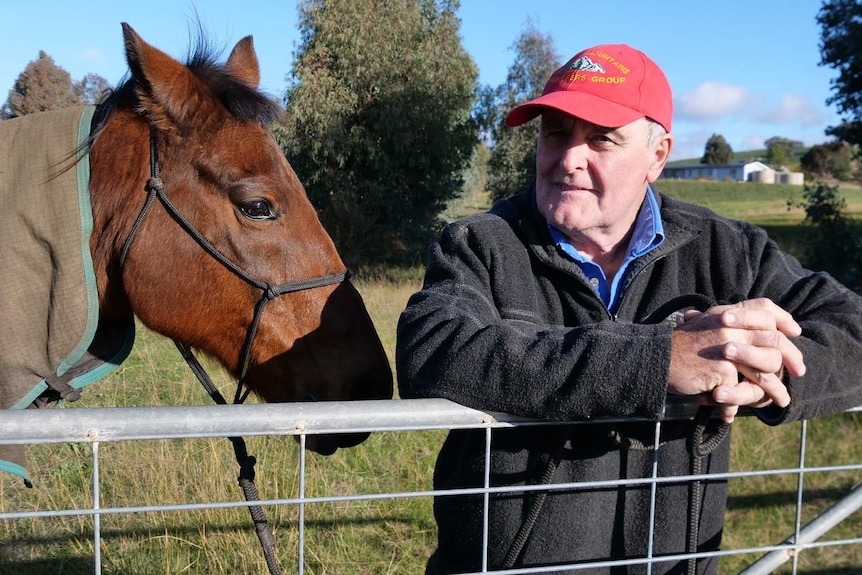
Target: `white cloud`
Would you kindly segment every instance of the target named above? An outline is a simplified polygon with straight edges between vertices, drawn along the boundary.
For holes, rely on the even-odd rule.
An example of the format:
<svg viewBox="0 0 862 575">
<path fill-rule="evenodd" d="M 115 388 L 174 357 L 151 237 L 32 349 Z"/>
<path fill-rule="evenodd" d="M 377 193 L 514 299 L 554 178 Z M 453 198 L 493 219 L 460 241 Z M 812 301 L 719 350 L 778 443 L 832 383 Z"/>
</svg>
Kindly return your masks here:
<svg viewBox="0 0 862 575">
<path fill-rule="evenodd" d="M 681 94 L 675 100 L 675 117 L 697 123 L 714 122 L 722 119 L 752 121 L 765 124 L 812 127 L 823 126 L 827 121 L 825 111 L 811 102 L 808 98 L 786 93 L 781 95 L 777 104 L 770 104 L 765 96 L 750 93 L 747 88 L 713 81 L 703 83 L 692 91 Z"/>
<path fill-rule="evenodd" d="M 735 86 L 712 81 L 708 81 L 700 85 L 692 91 L 680 95 L 676 98 L 675 115 L 680 118 L 698 122 L 703 121 L 714 121 L 734 112 L 743 112 L 744 108 L 751 98 L 746 88 L 739 86 Z"/>
<path fill-rule="evenodd" d="M 790 94 L 783 94 L 777 105 L 761 111 L 755 116 L 757 120 L 773 124 L 791 124 L 805 126 L 819 126 L 824 124 L 824 113 L 814 105 L 808 99 Z"/>
</svg>

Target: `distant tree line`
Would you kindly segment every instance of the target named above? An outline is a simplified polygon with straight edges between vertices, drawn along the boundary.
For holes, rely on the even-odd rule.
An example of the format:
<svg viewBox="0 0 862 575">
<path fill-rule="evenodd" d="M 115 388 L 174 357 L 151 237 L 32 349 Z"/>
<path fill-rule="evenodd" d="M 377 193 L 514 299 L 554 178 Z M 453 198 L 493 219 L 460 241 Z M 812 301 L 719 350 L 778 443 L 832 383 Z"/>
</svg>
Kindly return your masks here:
<svg viewBox="0 0 862 575">
<path fill-rule="evenodd" d="M 307 190 L 309 196 L 349 266 L 398 262 L 419 263 L 425 256 L 428 244 L 445 222 L 448 207 L 466 195 L 485 190 L 494 201 L 530 186 L 534 174 L 537 121 L 512 130 L 504 125 L 505 114 L 517 104 L 540 94 L 547 78 L 561 62 L 552 38 L 528 21 L 511 46 L 512 60 L 505 82 L 497 86 L 480 86 L 477 67 L 460 42 L 459 0 L 299 0 L 299 40 L 283 99 L 286 119 L 272 126 L 273 133 Z M 835 139 L 805 150 L 800 142 L 777 136 L 766 141 L 765 162 L 777 167 L 798 163 L 811 179 L 856 179 L 857 152 L 862 141 L 862 54 L 855 47 L 862 44 L 862 7 L 857 0 L 824 1 L 816 19 L 821 27 L 821 64 L 838 70 L 829 104 L 836 104 L 844 119 L 826 132 Z M 44 52 L 20 74 L 0 111 L 2 119 L 83 103 L 96 103 L 109 85 L 94 73 L 76 82 Z M 711 135 L 700 162 L 712 164 L 732 162 L 733 150 L 720 134 Z M 825 203 L 841 214 L 841 205 L 812 192 L 809 205 Z M 810 217 L 805 225 L 816 226 L 827 220 Z"/>
<path fill-rule="evenodd" d="M 775 136 L 765 141 L 765 155 L 762 160 L 775 169 L 787 168 L 796 166 L 811 179 L 834 179 L 842 181 L 851 181 L 859 179 L 859 175 L 854 167 L 856 163 L 853 147 L 846 142 L 838 140 L 815 145 L 806 149 L 803 142 Z M 713 134 L 707 141 L 700 163 L 711 165 L 720 165 L 734 162 L 734 151 L 721 134 Z"/>
</svg>

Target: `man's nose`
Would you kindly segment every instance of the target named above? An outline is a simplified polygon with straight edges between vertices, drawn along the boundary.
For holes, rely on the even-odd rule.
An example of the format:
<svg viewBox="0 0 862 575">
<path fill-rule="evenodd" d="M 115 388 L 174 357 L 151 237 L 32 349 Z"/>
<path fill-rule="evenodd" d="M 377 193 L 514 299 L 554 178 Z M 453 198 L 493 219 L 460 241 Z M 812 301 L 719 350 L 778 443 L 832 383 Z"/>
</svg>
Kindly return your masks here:
<svg viewBox="0 0 862 575">
<path fill-rule="evenodd" d="M 588 145 L 584 139 L 573 136 L 562 151 L 560 162 L 561 167 L 568 173 L 572 172 L 579 169 L 585 169 L 587 164 L 587 160 L 589 149 Z"/>
</svg>

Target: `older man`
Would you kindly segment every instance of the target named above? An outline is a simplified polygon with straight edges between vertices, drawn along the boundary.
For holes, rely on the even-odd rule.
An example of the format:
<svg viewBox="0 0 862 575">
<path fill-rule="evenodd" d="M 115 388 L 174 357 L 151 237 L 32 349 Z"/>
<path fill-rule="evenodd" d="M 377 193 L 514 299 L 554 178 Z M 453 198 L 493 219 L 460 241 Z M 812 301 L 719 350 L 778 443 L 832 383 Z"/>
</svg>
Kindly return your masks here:
<svg viewBox="0 0 862 575">
<path fill-rule="evenodd" d="M 512 110 L 505 121 L 513 127 L 540 117 L 535 185 L 495 204 L 490 211 L 450 224 L 433 246 L 423 288 L 410 299 L 398 325 L 397 368 L 401 397 L 443 397 L 474 408 L 558 421 L 630 416 L 661 420 L 667 403 L 685 397 L 713 408 L 720 419 L 664 423 L 657 459 L 660 477 L 727 471 L 729 455 L 728 426 L 740 406 L 750 406 L 769 425 L 831 413 L 861 404 L 862 300 L 827 275 L 806 271 L 758 228 L 661 195 L 653 187 L 671 152 L 672 93 L 664 73 L 649 57 L 627 45 L 600 45 L 580 52 L 550 77 L 541 96 Z M 647 558 L 658 558 L 652 573 L 717 573 L 717 558 L 659 559 L 719 549 L 726 498 L 725 481 L 663 482 L 657 486 L 654 530 L 649 526 L 651 486 L 636 480 L 651 477 L 653 424 L 600 422 L 590 425 L 528 427 L 495 431 L 491 447 L 491 485 L 510 488 L 490 495 L 488 563 L 491 568 L 558 566 L 628 560 L 628 567 L 597 566 L 577 573 L 642 573 Z M 482 567 L 483 497 L 440 495 L 435 501 L 439 546 L 428 563 L 427 574 L 477 571 Z M 434 479 L 435 489 L 482 487 L 484 480 L 485 444 L 483 431 L 451 431 L 439 456 Z M 596 487 L 524 492 L 518 486 L 545 483 L 606 482 Z"/>
</svg>

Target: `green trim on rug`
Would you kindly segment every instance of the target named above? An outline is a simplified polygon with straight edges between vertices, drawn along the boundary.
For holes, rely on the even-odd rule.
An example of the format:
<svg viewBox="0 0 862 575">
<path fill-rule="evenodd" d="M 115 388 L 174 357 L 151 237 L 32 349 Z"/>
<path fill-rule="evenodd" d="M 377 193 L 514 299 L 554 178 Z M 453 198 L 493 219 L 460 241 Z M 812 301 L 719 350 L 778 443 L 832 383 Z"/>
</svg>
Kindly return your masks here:
<svg viewBox="0 0 862 575">
<path fill-rule="evenodd" d="M 93 227 L 92 207 L 89 187 L 90 173 L 89 154 L 85 147 L 89 137 L 91 121 L 95 110 L 95 106 L 85 106 L 78 123 L 78 131 L 76 152 L 79 157 L 76 165 L 77 185 L 77 195 L 79 208 L 81 249 L 82 264 L 86 281 L 87 301 L 87 312 L 86 327 L 78 344 L 67 357 L 60 362 L 56 371 L 57 375 L 61 376 L 79 361 L 87 351 L 95 335 L 98 325 L 99 306 L 95 274 L 89 245 Z"/>
<path fill-rule="evenodd" d="M 0 459 L 0 472 L 7 472 L 17 476 L 21 477 L 26 487 L 32 487 L 32 484 L 28 474 L 25 468 L 12 462 Z"/>
</svg>

